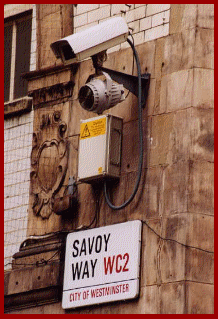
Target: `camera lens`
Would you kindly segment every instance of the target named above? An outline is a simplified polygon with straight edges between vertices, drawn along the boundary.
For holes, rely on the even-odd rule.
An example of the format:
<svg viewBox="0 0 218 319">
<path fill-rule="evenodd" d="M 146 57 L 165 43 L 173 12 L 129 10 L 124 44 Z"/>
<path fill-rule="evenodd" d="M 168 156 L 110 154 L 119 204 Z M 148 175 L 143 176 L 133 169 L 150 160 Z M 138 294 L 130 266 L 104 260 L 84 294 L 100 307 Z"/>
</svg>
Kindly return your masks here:
<svg viewBox="0 0 218 319">
<path fill-rule="evenodd" d="M 93 106 L 94 102 L 94 96 L 93 91 L 89 87 L 85 85 L 80 89 L 78 98 L 80 103 L 83 108 L 89 111 Z"/>
</svg>

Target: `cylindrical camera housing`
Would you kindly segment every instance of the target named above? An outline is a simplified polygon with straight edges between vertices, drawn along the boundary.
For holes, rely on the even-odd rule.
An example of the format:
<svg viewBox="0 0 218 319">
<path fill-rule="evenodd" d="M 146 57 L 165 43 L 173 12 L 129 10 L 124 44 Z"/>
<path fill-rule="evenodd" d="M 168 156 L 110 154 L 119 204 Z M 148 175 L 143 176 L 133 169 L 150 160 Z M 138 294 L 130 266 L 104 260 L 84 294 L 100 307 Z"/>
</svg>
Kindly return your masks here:
<svg viewBox="0 0 218 319">
<path fill-rule="evenodd" d="M 114 106 L 125 99 L 124 94 L 124 89 L 122 84 L 118 84 L 114 83 L 108 75 L 104 73 L 106 77 L 105 81 L 95 78 L 88 83 L 80 89 L 79 94 L 79 101 L 82 107 L 88 111 L 91 111 L 100 114 L 106 110 Z"/>
</svg>

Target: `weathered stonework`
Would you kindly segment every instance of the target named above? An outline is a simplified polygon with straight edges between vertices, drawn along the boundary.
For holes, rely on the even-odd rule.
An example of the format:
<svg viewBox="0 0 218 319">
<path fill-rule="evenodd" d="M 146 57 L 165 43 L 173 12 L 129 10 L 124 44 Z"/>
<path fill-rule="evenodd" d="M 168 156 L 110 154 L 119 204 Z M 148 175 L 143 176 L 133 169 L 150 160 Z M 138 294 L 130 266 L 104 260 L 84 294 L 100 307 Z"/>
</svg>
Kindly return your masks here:
<svg viewBox="0 0 218 319">
<path fill-rule="evenodd" d="M 79 120 L 97 116 L 81 108 L 78 99 L 78 90 L 94 72 L 91 60 L 86 60 L 73 67 L 62 67 L 49 50 L 47 40 L 49 35 L 49 43 L 72 32 L 73 25 L 68 26 L 74 5 L 43 5 L 38 5 L 39 30 L 38 71 L 29 75 L 29 90 L 32 94 L 35 109 L 34 132 L 48 130 L 49 134 L 42 138 L 38 150 L 46 143 L 48 150 L 54 137 L 58 135 L 56 131 L 59 121 L 55 125 L 51 120 L 48 126 L 48 118 L 60 113 L 61 122 L 66 123 L 66 130 L 63 137 L 59 139 L 57 149 L 66 141 L 69 149 L 66 173 L 58 188 L 59 197 L 62 201 L 60 206 L 55 198 L 53 210 L 49 217 L 43 219 L 32 211 L 34 195 L 30 201 L 28 228 L 28 235 L 33 237 L 14 255 L 13 270 L 5 275 L 5 298 L 8 312 L 23 314 L 163 314 L 214 314 L 214 241 L 213 237 L 214 209 L 214 118 L 214 93 L 213 4 L 178 4 L 160 5 L 166 11 L 170 10 L 169 23 L 169 32 L 163 36 L 140 42 L 138 34 L 136 44 L 143 73 L 148 72 L 152 75 L 146 107 L 143 111 L 144 164 L 138 193 L 130 205 L 117 212 L 109 208 L 103 195 L 102 185 L 78 184 L 77 197 L 79 204 L 76 211 L 70 210 L 70 215 L 64 217 L 54 213 L 55 207 L 62 208 L 70 204 L 64 200 L 69 177 L 77 176 L 79 133 Z M 135 300 L 98 305 L 64 311 L 61 306 L 62 282 L 64 259 L 64 244 L 67 232 L 82 229 L 89 226 L 99 227 L 136 219 L 143 220 L 140 278 L 140 296 Z M 120 180 L 110 185 L 109 192 L 114 205 L 121 205 L 132 192 L 137 177 L 138 157 L 138 129 L 137 98 L 130 93 L 124 102 L 109 110 L 108 113 L 122 117 L 124 122 L 121 176 Z M 157 11 L 159 5 L 138 5 L 126 9 L 126 16 L 137 34 L 146 32 L 145 28 L 153 25 L 163 18 Z M 132 50 L 125 46 L 109 52 L 104 67 L 132 74 Z M 90 4 L 85 8 L 79 5 L 74 6 L 75 23 L 96 23 L 94 12 L 108 13 L 109 5 Z M 114 14 L 123 9 L 122 5 L 110 5 Z M 146 6 L 148 10 L 143 21 L 139 21 L 141 12 Z M 53 179 L 49 182 L 45 177 L 44 183 L 53 187 Z M 55 236 L 51 238 L 47 237 L 51 232 L 55 232 Z M 43 239 L 32 235 L 47 235 Z M 54 177 L 49 169 L 46 176 Z M 58 22 L 51 29 L 51 24 L 54 20 Z M 23 304 L 19 303 L 19 298 L 24 298 Z M 130 21 L 135 14 L 137 21 Z M 84 27 L 75 24 L 74 28 Z M 136 66 L 133 71 L 136 76 Z M 29 268 L 22 264 L 29 264 Z"/>
</svg>

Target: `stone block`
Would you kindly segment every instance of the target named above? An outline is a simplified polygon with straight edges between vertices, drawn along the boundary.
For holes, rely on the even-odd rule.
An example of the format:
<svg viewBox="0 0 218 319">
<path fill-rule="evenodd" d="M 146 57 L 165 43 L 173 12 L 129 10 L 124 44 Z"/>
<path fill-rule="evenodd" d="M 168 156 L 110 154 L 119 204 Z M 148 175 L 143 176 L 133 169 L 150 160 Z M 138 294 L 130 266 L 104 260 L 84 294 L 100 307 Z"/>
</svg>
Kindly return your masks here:
<svg viewBox="0 0 218 319">
<path fill-rule="evenodd" d="M 150 116 L 155 114 L 155 109 L 156 95 L 157 89 L 158 91 L 157 84 L 158 86 L 156 79 L 150 79 L 150 83 L 147 97 L 147 101 L 145 105 L 145 107 L 143 111 L 143 117 L 145 120 L 147 116 Z"/>
<path fill-rule="evenodd" d="M 194 79 L 194 72 L 191 68 L 191 70 L 184 70 L 180 71 L 167 75 L 163 76 L 161 83 L 160 100 L 160 113 L 176 111 L 182 109 L 192 106 L 193 83 Z M 195 89 L 198 90 L 198 88 Z"/>
<path fill-rule="evenodd" d="M 195 67 L 209 69 L 214 69 L 214 34 L 213 30 L 203 29 L 197 28 L 195 29 L 191 29 L 185 30 L 179 33 L 174 34 L 170 36 L 165 39 L 164 47 L 161 47 L 159 42 L 157 42 L 157 54 L 161 59 L 164 64 L 162 67 L 162 75 L 168 74 L 182 70 L 189 69 Z M 160 69 L 160 64 L 159 62 L 155 69 Z"/>
<path fill-rule="evenodd" d="M 97 115 L 96 113 L 87 111 L 81 107 L 81 106 L 78 99 L 71 101 L 70 115 L 69 130 L 69 134 L 67 135 L 72 136 L 79 135 L 80 133 L 80 120 L 84 120 L 89 118 L 96 117 Z"/>
<path fill-rule="evenodd" d="M 162 78 L 162 71 L 164 64 L 164 54 L 165 42 L 168 37 L 166 38 L 161 38 L 156 40 L 156 44 L 155 59 L 155 64 L 154 75 L 156 80 L 160 82 Z"/>
<path fill-rule="evenodd" d="M 184 4 L 182 17 L 181 24 L 181 30 L 184 30 L 194 28 L 196 27 L 196 24 L 198 12 L 198 4 Z"/>
<path fill-rule="evenodd" d="M 198 7 L 197 24 L 199 27 L 209 29 L 214 29 L 214 4 L 199 4 L 197 5 Z"/>
<path fill-rule="evenodd" d="M 185 280 L 185 266 L 186 260 L 185 255 L 185 251 L 184 247 L 180 245 L 175 242 L 165 241 L 163 241 L 163 242 L 160 249 L 159 255 L 159 264 L 160 280 L 162 284 L 173 282 L 177 282 Z"/>
<path fill-rule="evenodd" d="M 159 302 L 159 288 L 155 285 L 151 285 L 153 286 L 148 286 L 143 288 L 143 293 L 145 296 L 144 314 L 158 314 L 160 313 Z"/>
<path fill-rule="evenodd" d="M 208 218 L 214 214 L 214 163 L 206 162 L 207 161 L 202 162 L 198 161 L 199 162 L 194 162 L 190 161 L 190 173 L 188 191 L 188 211 L 194 213 L 203 214 L 207 214 Z"/>
<path fill-rule="evenodd" d="M 7 292 L 8 295 L 19 293 L 26 292 L 36 289 L 43 288 L 49 286 L 55 285 L 58 283 L 59 277 L 59 265 L 58 263 L 56 264 L 49 265 L 33 268 L 31 267 L 23 269 L 17 270 L 12 271 L 9 276 Z"/>
<path fill-rule="evenodd" d="M 181 24 L 184 8 L 185 5 L 183 4 L 171 4 L 170 15 L 170 21 L 169 30 L 169 34 L 172 34 L 177 33 L 181 31 Z"/>
<path fill-rule="evenodd" d="M 214 106 L 214 70 L 207 69 L 195 68 L 194 71 L 193 95 L 192 102 L 192 106 L 196 107 L 205 108 L 213 108 Z"/>
<path fill-rule="evenodd" d="M 214 314 L 214 286 L 210 284 L 194 282 L 187 282 L 186 285 L 186 313 L 189 314 Z"/>
<path fill-rule="evenodd" d="M 198 160 L 203 161 L 214 162 L 214 109 L 192 108 L 187 119 L 189 123 L 190 139 L 189 137 L 191 147 L 190 150 L 190 156 L 191 160 Z"/>
<path fill-rule="evenodd" d="M 177 111 L 174 115 L 174 123 L 172 133 L 170 137 L 170 145 L 169 162 L 173 163 L 177 163 L 181 161 L 186 161 L 189 159 L 191 150 L 189 149 L 191 148 L 190 135 L 191 109 L 189 109 L 185 110 Z"/>
<path fill-rule="evenodd" d="M 32 286 L 31 273 L 33 269 L 31 268 L 24 271 L 14 271 L 10 273 L 8 284 L 8 292 L 7 290 L 8 295 L 22 292 L 26 291 L 30 291 L 32 288 Z"/>
<path fill-rule="evenodd" d="M 42 81 L 39 77 L 38 79 L 30 80 L 28 82 L 28 91 L 32 91 L 41 87 L 42 87 Z"/>
<path fill-rule="evenodd" d="M 60 4 L 42 4 L 38 6 L 37 5 L 38 9 L 39 19 L 42 20 L 45 16 L 58 12 L 60 12 L 61 6 Z"/>
<path fill-rule="evenodd" d="M 188 162 L 181 161 L 175 164 L 169 166 L 165 168 L 164 173 L 164 185 L 163 213 L 168 216 L 175 213 L 188 212 L 188 189 L 189 173 L 189 169 Z"/>
<path fill-rule="evenodd" d="M 56 84 L 63 83 L 67 82 L 72 80 L 72 75 L 71 70 L 63 70 L 62 72 L 54 73 L 56 74 L 48 75 L 46 76 L 41 79 L 42 85 L 41 87 L 48 87 Z"/>
<path fill-rule="evenodd" d="M 52 213 L 49 219 L 42 219 L 35 215 L 32 211 L 33 200 L 30 196 L 28 215 L 27 238 L 28 237 L 32 235 L 43 235 L 47 233 L 54 232 L 58 231 L 62 229 L 62 219 L 60 215 L 55 215 L 57 214 Z"/>
<path fill-rule="evenodd" d="M 214 69 L 214 30 L 210 29 L 198 28 L 196 28 L 196 39 L 194 57 L 194 67 L 206 69 Z"/>
<path fill-rule="evenodd" d="M 189 234 L 187 239 L 187 243 L 188 245 L 203 249 L 204 250 L 208 250 L 209 252 L 213 252 L 214 250 L 214 218 L 213 216 L 209 216 L 198 214 L 192 214 L 190 218 Z"/>
<path fill-rule="evenodd" d="M 178 33 L 187 29 L 190 29 L 196 26 L 197 10 L 197 4 L 173 4 L 171 5 L 170 20 L 170 34 Z"/>
<path fill-rule="evenodd" d="M 194 28 L 198 27 L 206 29 L 214 29 L 214 4 L 172 4 L 171 6 L 170 21 L 170 34 L 177 33 L 178 33 L 185 30 Z"/>
<path fill-rule="evenodd" d="M 78 201 L 79 203 L 78 214 L 75 219 L 73 225 L 74 223 L 74 229 L 78 228 L 87 227 L 91 224 L 94 219 L 96 211 L 96 203 L 98 199 L 98 194 L 94 187 L 92 185 L 88 184 L 79 184 L 78 187 Z M 93 221 L 92 227 L 96 227 L 96 225 Z"/>
<path fill-rule="evenodd" d="M 154 167 L 143 170 L 140 185 L 137 193 L 135 197 L 128 207 L 128 216 L 132 219 L 140 219 L 144 220 L 157 219 L 159 218 L 161 202 L 162 188 L 162 169 L 159 167 Z M 138 172 L 134 172 L 127 175 L 127 184 L 126 197 L 128 198 L 132 193 L 135 186 L 136 180 L 137 180 Z"/>
<path fill-rule="evenodd" d="M 174 113 L 169 114 L 153 116 L 149 125 L 150 130 L 148 134 L 148 138 L 150 141 L 150 146 L 148 143 L 147 158 L 147 165 L 152 166 L 163 165 L 171 162 L 169 155 L 170 155 L 171 140 L 171 136 L 173 128 L 174 122 Z"/>
<path fill-rule="evenodd" d="M 191 29 L 189 30 L 185 30 L 179 33 L 173 34 L 167 37 L 165 40 L 163 52 L 163 62 L 164 64 L 162 68 L 162 75 L 164 75 L 179 71 L 181 70 L 190 69 L 193 67 L 195 58 L 194 56 L 195 40 L 195 29 Z"/>
<path fill-rule="evenodd" d="M 62 37 L 65 37 L 73 33 L 73 25 L 74 11 L 73 4 L 61 4 L 61 15 L 65 18 L 62 21 Z"/>
<path fill-rule="evenodd" d="M 58 61 L 57 60 L 55 56 L 50 47 L 51 43 L 62 38 L 61 29 L 62 20 L 61 17 L 60 12 L 56 12 L 51 14 L 47 15 L 41 20 L 38 28 L 38 32 L 40 33 L 40 37 L 38 45 L 38 57 L 39 61 L 38 61 L 40 68 L 44 68 L 49 66 L 56 65 Z M 39 34 L 38 36 L 39 39 Z"/>
<path fill-rule="evenodd" d="M 135 122 L 130 122 L 125 124 L 123 128 L 122 152 L 121 172 L 124 173 L 128 171 L 129 170 L 134 171 L 132 170 L 137 170 L 137 161 L 139 152 L 138 139 L 138 128 L 137 121 L 133 121 Z"/>
<path fill-rule="evenodd" d="M 138 46 L 137 47 L 137 52 L 139 56 L 141 66 L 141 70 L 142 74 L 145 73 L 149 73 L 151 74 L 151 78 L 154 78 L 155 57 L 156 44 L 155 41 L 150 41 L 152 42 L 145 43 Z M 137 75 L 137 68 L 135 63 L 134 71 L 134 75 Z"/>
<path fill-rule="evenodd" d="M 161 285 L 159 290 L 160 298 L 160 314 L 184 314 L 185 312 L 185 283 L 183 282 L 178 282 L 174 283 L 169 283 Z"/>
<path fill-rule="evenodd" d="M 186 259 L 185 268 L 186 276 L 186 280 L 191 281 L 212 284 L 214 283 L 214 254 L 210 254 L 205 252 L 190 248 L 186 250 Z"/>
<path fill-rule="evenodd" d="M 159 284 L 160 282 L 160 271 L 161 273 L 159 262 L 160 255 L 159 253 L 161 246 L 160 237 L 156 234 L 161 234 L 161 223 L 160 219 L 151 219 L 145 222 L 148 224 L 143 223 L 142 242 L 142 246 L 141 267 L 140 278 L 142 287 L 146 287 Z M 143 219 L 146 220 L 146 218 Z"/>
<path fill-rule="evenodd" d="M 191 228 L 191 221 L 192 221 L 190 213 L 176 213 L 169 216 L 164 216 L 162 221 L 163 233 L 163 237 L 167 239 L 171 239 L 177 241 L 183 245 L 177 244 L 176 244 L 175 248 L 179 248 L 181 247 L 185 252 L 185 246 L 184 248 L 183 244 L 185 245 L 187 241 L 187 237 Z M 171 244 L 171 242 L 166 240 L 166 244 Z M 173 241 L 172 244 L 174 243 Z"/>
<path fill-rule="evenodd" d="M 103 192 L 102 193 L 101 198 L 103 198 L 100 203 L 100 210 L 99 221 L 101 226 L 109 225 L 117 223 L 125 222 L 128 220 L 127 211 L 127 207 L 117 211 L 111 209 L 106 202 Z M 115 181 L 107 182 L 107 192 L 111 202 L 113 205 L 118 206 L 122 205 L 127 199 L 126 191 L 127 185 L 127 177 L 126 175 L 122 175 L 119 181 Z M 101 188 L 103 191 L 103 186 Z"/>
<path fill-rule="evenodd" d="M 46 314 L 45 310 L 44 309 L 48 308 L 45 306 L 37 306 L 35 307 L 25 309 L 21 309 L 13 310 L 8 313 L 12 314 Z"/>
<path fill-rule="evenodd" d="M 79 136 L 73 136 L 68 138 L 69 142 L 69 158 L 68 171 L 69 177 L 70 177 L 74 176 L 76 179 L 77 175 L 77 172 L 78 164 L 77 160 L 78 156 L 79 138 Z"/>
<path fill-rule="evenodd" d="M 132 50 L 133 49 L 129 48 L 128 49 L 117 52 L 111 53 L 108 57 L 106 62 L 104 62 L 104 67 L 109 68 L 122 72 L 129 74 L 132 74 L 132 68 L 133 55 Z M 137 46 L 137 51 L 141 65 L 141 70 L 142 74 L 147 72 L 150 73 L 152 77 L 154 69 L 155 46 L 155 41 L 150 43 L 144 43 L 140 45 Z M 137 68 L 134 59 L 134 71 L 133 75 L 137 75 Z"/>
</svg>

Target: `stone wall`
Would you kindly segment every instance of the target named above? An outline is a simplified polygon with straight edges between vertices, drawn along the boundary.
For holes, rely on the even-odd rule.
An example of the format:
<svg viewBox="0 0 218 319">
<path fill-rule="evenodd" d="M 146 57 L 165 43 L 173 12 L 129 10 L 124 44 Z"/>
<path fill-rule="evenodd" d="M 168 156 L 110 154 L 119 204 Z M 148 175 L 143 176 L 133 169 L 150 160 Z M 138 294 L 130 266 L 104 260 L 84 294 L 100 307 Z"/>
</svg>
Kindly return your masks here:
<svg viewBox="0 0 218 319">
<path fill-rule="evenodd" d="M 147 72 L 151 74 L 151 79 L 147 103 L 143 113 L 144 143 L 144 164 L 142 178 L 138 193 L 130 205 L 118 212 L 111 210 L 106 204 L 102 190 L 87 184 L 78 184 L 78 212 L 72 211 L 71 218 L 63 219 L 53 213 L 49 219 L 44 220 L 37 217 L 29 209 L 29 221 L 30 235 L 38 235 L 56 231 L 80 230 L 82 226 L 88 226 L 95 215 L 96 199 L 100 198 L 99 214 L 94 226 L 99 227 L 136 219 L 143 220 L 142 246 L 140 276 L 140 296 L 135 300 L 74 309 L 65 312 L 61 307 L 61 276 L 59 271 L 63 270 L 63 263 L 57 266 L 58 260 L 53 261 L 51 252 L 47 255 L 41 251 L 39 256 L 19 257 L 17 266 L 6 278 L 6 296 L 8 300 L 15 290 L 18 297 L 29 295 L 37 302 L 37 306 L 22 310 L 11 310 L 10 313 L 77 314 L 210 314 L 214 312 L 213 224 L 214 220 L 213 193 L 214 174 L 213 139 L 213 94 L 214 50 L 213 46 L 214 8 L 213 4 L 171 4 L 170 9 L 169 34 L 145 41 L 146 31 L 143 31 L 143 42 L 136 46 L 141 63 L 142 73 Z M 94 71 L 91 60 L 87 60 L 78 65 L 78 70 L 58 69 L 58 75 L 46 74 L 35 74 L 29 82 L 29 89 L 35 91 L 60 83 L 64 83 L 71 80 L 75 83 L 71 97 L 64 103 L 51 108 L 62 108 L 67 126 L 67 136 L 70 146 L 70 153 L 67 176 L 76 176 L 79 134 L 79 120 L 97 116 L 80 108 L 77 96 L 80 88 Z M 128 198 L 133 189 L 137 174 L 138 152 L 138 131 L 137 98 L 130 93 L 124 102 L 109 110 L 110 114 L 121 116 L 124 120 L 121 177 L 119 183 L 111 186 L 112 201 L 116 205 L 120 205 Z M 123 47 L 121 50 L 110 52 L 104 66 L 122 72 L 132 74 L 132 49 Z M 115 10 L 115 5 L 87 5 L 85 13 L 83 7 L 78 5 L 74 7 L 77 24 L 84 19 L 91 23 L 92 14 L 96 9 L 96 16 L 103 10 Z M 42 299 L 34 298 L 34 291 L 44 292 L 52 287 L 58 287 L 60 294 L 53 304 L 44 305 Z M 31 281 L 22 281 L 25 271 L 19 267 L 19 259 L 33 263 Z M 145 18 L 158 19 L 157 5 L 140 5 L 146 13 Z M 39 63 L 49 66 L 54 65 L 56 59 L 50 60 L 48 52 Z M 52 13 L 46 14 L 46 5 L 40 5 L 39 13 L 51 19 Z M 137 12 L 137 5 L 126 8 L 126 17 Z M 44 280 L 46 272 L 51 274 L 51 283 Z M 49 264 L 43 266 L 42 259 L 50 259 Z M 54 302 L 54 296 L 46 296 L 50 302 Z M 142 17 L 136 16 L 140 26 Z M 35 130 L 39 116 L 35 116 Z M 39 115 L 43 110 L 38 109 L 35 114 Z M 59 37 L 59 32 L 51 38 Z M 40 267 L 36 267 L 37 262 L 41 262 Z M 17 280 L 16 286 L 14 276 L 15 272 Z M 60 16 L 60 6 L 57 11 Z"/>
</svg>

